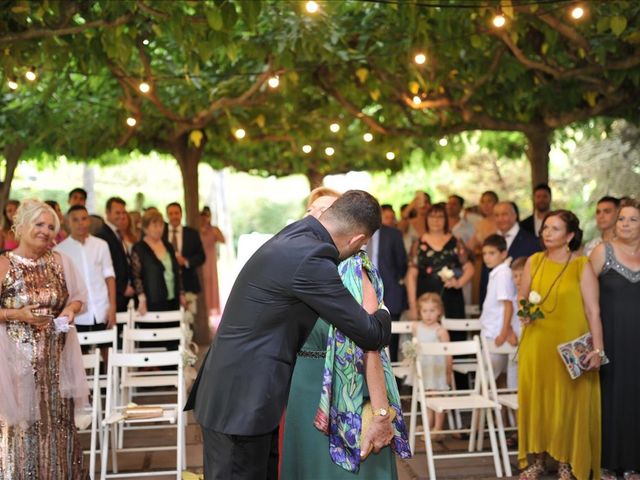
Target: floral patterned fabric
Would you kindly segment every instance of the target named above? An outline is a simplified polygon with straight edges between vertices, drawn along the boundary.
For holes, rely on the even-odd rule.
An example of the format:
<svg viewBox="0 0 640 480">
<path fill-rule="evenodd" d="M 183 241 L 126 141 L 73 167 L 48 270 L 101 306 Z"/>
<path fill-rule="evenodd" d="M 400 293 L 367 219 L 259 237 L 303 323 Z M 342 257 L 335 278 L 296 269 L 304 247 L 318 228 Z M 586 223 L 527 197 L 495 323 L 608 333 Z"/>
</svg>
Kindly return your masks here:
<svg viewBox="0 0 640 480">
<path fill-rule="evenodd" d="M 329 451 L 332 461 L 346 470 L 357 473 L 361 464 L 360 451 L 361 417 L 364 394 L 364 352 L 354 342 L 331 325 L 328 337 L 321 398 L 314 422 L 316 428 L 329 436 Z M 376 293 L 380 306 L 383 300 L 383 285 L 379 274 L 365 253 L 362 251 L 339 264 L 339 272 L 345 286 L 360 304 L 363 300 L 362 282 L 363 268 L 367 271 Z M 386 351 L 382 350 L 380 355 L 384 370 L 387 395 L 390 407 L 394 409 L 396 414 L 393 424 L 394 436 L 391 443 L 391 449 L 403 459 L 411 456 L 406 425 L 403 418 L 397 386 Z"/>
</svg>

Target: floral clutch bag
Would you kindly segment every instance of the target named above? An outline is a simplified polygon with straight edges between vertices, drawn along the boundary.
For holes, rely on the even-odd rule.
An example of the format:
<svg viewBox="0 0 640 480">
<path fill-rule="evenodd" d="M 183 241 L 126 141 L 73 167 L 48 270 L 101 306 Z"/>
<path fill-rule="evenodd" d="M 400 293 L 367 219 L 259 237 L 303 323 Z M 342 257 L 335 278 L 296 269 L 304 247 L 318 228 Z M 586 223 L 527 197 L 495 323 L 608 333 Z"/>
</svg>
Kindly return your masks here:
<svg viewBox="0 0 640 480">
<path fill-rule="evenodd" d="M 588 370 L 588 363 L 587 356 L 594 350 L 592 337 L 591 333 L 587 333 L 575 339 L 565 343 L 559 344 L 557 348 L 561 358 L 566 367 L 571 379 L 576 379 Z M 606 356 L 602 358 L 601 366 L 609 363 L 609 360 Z"/>
</svg>

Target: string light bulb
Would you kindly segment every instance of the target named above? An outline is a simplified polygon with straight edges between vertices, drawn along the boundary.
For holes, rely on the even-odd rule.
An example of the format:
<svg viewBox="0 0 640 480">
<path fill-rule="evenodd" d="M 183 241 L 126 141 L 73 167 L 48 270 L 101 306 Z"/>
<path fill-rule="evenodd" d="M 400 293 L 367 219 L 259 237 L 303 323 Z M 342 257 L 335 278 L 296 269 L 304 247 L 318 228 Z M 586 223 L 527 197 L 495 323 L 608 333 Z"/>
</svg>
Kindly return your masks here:
<svg viewBox="0 0 640 480">
<path fill-rule="evenodd" d="M 241 139 L 245 138 L 246 134 L 246 132 L 244 129 L 240 128 L 239 128 L 235 130 L 234 135 L 237 139 Z"/>
<path fill-rule="evenodd" d="M 7 82 L 8 87 L 12 90 L 16 90 L 17 89 L 19 85 L 18 84 L 15 80 L 11 79 L 10 78 Z"/>
<path fill-rule="evenodd" d="M 278 88 L 279 84 L 279 78 L 277 75 L 269 78 L 267 83 L 270 88 L 274 89 Z"/>
<path fill-rule="evenodd" d="M 415 105 L 420 105 L 422 102 L 421 98 L 417 95 L 415 95 L 412 100 Z"/>
<path fill-rule="evenodd" d="M 440 138 L 438 142 L 440 146 L 444 147 L 448 145 L 448 141 L 447 138 L 443 137 L 441 138 Z"/>
<path fill-rule="evenodd" d="M 335 152 L 334 148 L 330 147 L 326 147 L 325 150 L 325 154 L 328 156 L 333 156 Z"/>
<path fill-rule="evenodd" d="M 417 53 L 414 58 L 414 62 L 419 65 L 423 65 L 426 61 L 426 55 L 423 53 Z"/>
<path fill-rule="evenodd" d="M 315 1 L 311 0 L 306 2 L 305 7 L 306 11 L 309 13 L 313 14 L 317 13 L 319 9 L 319 4 Z"/>
<path fill-rule="evenodd" d="M 36 80 L 37 79 L 37 75 L 34 68 L 30 68 L 25 74 L 25 77 L 27 80 L 32 82 Z"/>
<path fill-rule="evenodd" d="M 575 20 L 579 20 L 584 17 L 585 13 L 585 9 L 582 6 L 578 5 L 572 8 L 570 12 L 570 16 Z"/>
<path fill-rule="evenodd" d="M 306 144 L 302 147 L 302 151 L 306 154 L 310 153 L 312 151 L 312 147 L 310 145 Z"/>
<path fill-rule="evenodd" d="M 145 94 L 150 92 L 151 88 L 149 84 L 146 82 L 141 82 L 138 87 L 140 91 L 140 92 L 145 93 Z"/>
<path fill-rule="evenodd" d="M 506 19 L 504 15 L 500 12 L 498 12 L 494 17 L 492 21 L 493 25 L 497 28 L 501 28 L 505 26 L 506 22 Z"/>
<path fill-rule="evenodd" d="M 148 46 L 150 43 L 151 42 L 147 39 L 145 39 L 142 41 L 143 45 Z"/>
<path fill-rule="evenodd" d="M 363 136 L 363 140 L 368 143 L 369 141 L 370 143 L 373 139 L 373 135 L 370 133 L 365 133 Z"/>
<path fill-rule="evenodd" d="M 126 120 L 126 124 L 130 127 L 134 127 L 137 123 L 137 120 L 133 117 L 128 117 Z"/>
<path fill-rule="evenodd" d="M 333 123 L 329 126 L 331 132 L 336 133 L 340 130 L 340 125 L 337 123 Z"/>
<path fill-rule="evenodd" d="M 391 151 L 390 151 L 386 153 L 386 159 L 390 161 L 394 160 L 396 157 L 395 153 Z"/>
</svg>

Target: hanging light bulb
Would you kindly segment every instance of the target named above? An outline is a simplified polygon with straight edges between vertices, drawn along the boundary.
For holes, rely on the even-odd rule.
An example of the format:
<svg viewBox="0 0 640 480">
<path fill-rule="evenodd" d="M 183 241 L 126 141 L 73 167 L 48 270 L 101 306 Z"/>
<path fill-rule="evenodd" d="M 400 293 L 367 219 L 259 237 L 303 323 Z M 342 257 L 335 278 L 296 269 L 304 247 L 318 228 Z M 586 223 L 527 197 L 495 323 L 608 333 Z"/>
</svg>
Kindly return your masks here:
<svg viewBox="0 0 640 480">
<path fill-rule="evenodd" d="M 18 84 L 15 80 L 11 79 L 10 78 L 7 82 L 8 87 L 12 90 L 16 90 L 17 89 L 19 85 Z"/>
<path fill-rule="evenodd" d="M 585 9 L 582 6 L 579 5 L 575 6 L 571 9 L 570 15 L 574 20 L 578 20 L 584 17 L 585 13 Z"/>
<path fill-rule="evenodd" d="M 499 12 L 494 17 L 492 21 L 493 25 L 497 28 L 501 28 L 505 26 L 506 22 L 506 18 L 503 14 Z"/>
<path fill-rule="evenodd" d="M 333 156 L 335 152 L 334 148 L 330 147 L 326 147 L 325 150 L 325 154 L 328 156 Z"/>
<path fill-rule="evenodd" d="M 146 82 L 141 82 L 138 87 L 141 92 L 147 94 L 151 89 L 150 85 Z"/>
<path fill-rule="evenodd" d="M 147 39 L 145 39 L 142 41 L 143 45 L 148 46 L 150 43 L 151 42 Z"/>
<path fill-rule="evenodd" d="M 315 1 L 311 0 L 306 2 L 305 8 L 307 12 L 312 14 L 317 13 L 319 9 L 319 4 Z"/>
<path fill-rule="evenodd" d="M 237 139 L 241 139 L 245 138 L 246 134 L 246 132 L 244 129 L 240 128 L 239 128 L 235 130 L 234 135 Z"/>
<path fill-rule="evenodd" d="M 414 62 L 419 65 L 423 65 L 426 61 L 426 55 L 423 53 L 417 53 L 414 58 Z"/>
<path fill-rule="evenodd" d="M 447 138 L 443 137 L 441 138 L 440 138 L 438 142 L 440 146 L 442 146 L 443 147 L 448 145 L 448 141 Z"/>
<path fill-rule="evenodd" d="M 133 117 L 128 117 L 126 120 L 126 124 L 130 127 L 134 127 L 137 123 L 137 120 Z"/>
<path fill-rule="evenodd" d="M 306 154 L 310 153 L 312 151 L 312 147 L 309 145 L 307 144 L 302 147 L 302 151 Z"/>
<path fill-rule="evenodd" d="M 340 125 L 337 123 L 333 123 L 329 126 L 331 132 L 336 133 L 340 130 Z"/>
<path fill-rule="evenodd" d="M 412 100 L 415 105 L 420 105 L 422 103 L 421 98 L 417 95 L 415 95 Z"/>
<path fill-rule="evenodd" d="M 371 142 L 373 139 L 373 135 L 370 133 L 365 133 L 363 136 L 363 140 L 366 142 Z"/>
<path fill-rule="evenodd" d="M 395 153 L 391 151 L 390 151 L 386 153 L 386 159 L 390 161 L 395 159 L 396 157 Z"/>
<path fill-rule="evenodd" d="M 276 76 L 270 77 L 267 82 L 270 88 L 275 89 L 279 86 L 279 78 L 276 74 Z"/>
<path fill-rule="evenodd" d="M 29 81 L 33 82 L 34 81 L 37 79 L 37 75 L 34 68 L 32 66 L 32 68 L 28 70 L 25 74 L 25 78 Z"/>
</svg>

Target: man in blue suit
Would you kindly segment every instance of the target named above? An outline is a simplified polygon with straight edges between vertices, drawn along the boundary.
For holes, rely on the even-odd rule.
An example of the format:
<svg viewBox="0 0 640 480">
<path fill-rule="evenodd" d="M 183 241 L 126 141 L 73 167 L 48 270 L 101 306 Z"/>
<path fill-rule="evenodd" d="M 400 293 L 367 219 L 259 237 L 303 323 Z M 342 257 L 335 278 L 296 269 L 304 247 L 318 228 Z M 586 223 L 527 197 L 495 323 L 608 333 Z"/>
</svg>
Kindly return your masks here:
<svg viewBox="0 0 640 480">
<path fill-rule="evenodd" d="M 515 206 L 512 202 L 504 201 L 496 204 L 493 213 L 498 232 L 497 233 L 503 236 L 507 242 L 508 256 L 514 259 L 520 257 L 528 257 L 537 252 L 542 250 L 540 242 L 533 234 L 523 229 L 518 222 L 518 214 Z M 488 280 L 489 270 L 483 265 L 481 277 L 480 297 L 480 306 L 484 301 Z"/>
</svg>

